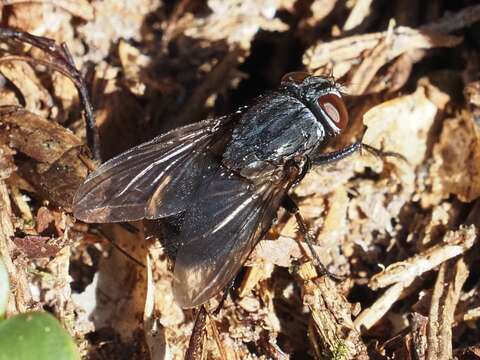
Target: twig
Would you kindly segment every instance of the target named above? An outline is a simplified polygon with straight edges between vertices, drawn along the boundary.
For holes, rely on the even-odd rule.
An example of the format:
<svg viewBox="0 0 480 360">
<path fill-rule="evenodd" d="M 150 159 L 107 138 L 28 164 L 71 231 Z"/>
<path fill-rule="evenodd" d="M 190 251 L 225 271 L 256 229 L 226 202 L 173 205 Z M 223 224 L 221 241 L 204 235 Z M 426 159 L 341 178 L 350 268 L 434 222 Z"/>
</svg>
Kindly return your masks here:
<svg viewBox="0 0 480 360">
<path fill-rule="evenodd" d="M 442 359 L 453 359 L 452 340 L 452 326 L 454 322 L 454 312 L 460 296 L 461 289 L 470 273 L 465 262 L 462 258 L 452 262 L 446 262 L 441 266 L 433 292 L 431 301 L 431 305 L 429 313 L 428 334 L 427 340 L 428 344 L 426 360 Z"/>
<path fill-rule="evenodd" d="M 326 358 L 339 359 L 368 359 L 367 349 L 361 338 L 359 333 L 354 327 L 352 319 L 351 305 L 339 292 L 333 280 L 326 276 L 318 278 L 314 265 L 310 262 L 302 265 L 297 274 L 303 281 L 302 290 L 304 304 L 308 306 L 313 320 L 315 332 L 317 336 L 310 335 L 310 339 L 314 341 L 313 347 Z"/>
<path fill-rule="evenodd" d="M 363 331 L 369 329 L 379 320 L 380 320 L 396 301 L 398 301 L 407 288 L 413 283 L 415 279 L 446 261 L 463 253 L 473 246 L 476 236 L 476 231 L 474 226 L 464 227 L 457 231 L 451 231 L 447 233 L 444 239 L 444 244 L 434 246 L 424 252 L 406 260 L 391 265 L 371 279 L 369 286 L 374 290 L 392 285 L 370 307 L 366 309 L 356 318 L 354 323 L 356 328 Z"/>
<path fill-rule="evenodd" d="M 446 261 L 465 252 L 473 246 L 476 236 L 475 226 L 461 227 L 458 231 L 451 231 L 446 234 L 443 243 L 432 247 L 423 252 L 404 261 L 395 263 L 389 266 L 382 272 L 372 277 L 369 286 L 374 290 L 388 286 L 397 283 L 409 283 L 414 279 L 431 270 Z"/>
<path fill-rule="evenodd" d="M 211 318 L 210 314 L 207 313 L 207 319 L 209 327 L 210 328 L 213 335 L 213 337 L 217 345 L 220 355 L 220 359 L 222 360 L 226 360 L 228 359 L 227 355 L 220 338 L 219 332 L 214 320 Z"/>
<path fill-rule="evenodd" d="M 413 347 L 412 348 L 413 356 L 415 360 L 421 360 L 425 359 L 427 344 L 427 330 L 428 318 L 418 313 L 413 313 L 409 316 L 409 320 L 411 329 L 412 343 Z"/>
</svg>

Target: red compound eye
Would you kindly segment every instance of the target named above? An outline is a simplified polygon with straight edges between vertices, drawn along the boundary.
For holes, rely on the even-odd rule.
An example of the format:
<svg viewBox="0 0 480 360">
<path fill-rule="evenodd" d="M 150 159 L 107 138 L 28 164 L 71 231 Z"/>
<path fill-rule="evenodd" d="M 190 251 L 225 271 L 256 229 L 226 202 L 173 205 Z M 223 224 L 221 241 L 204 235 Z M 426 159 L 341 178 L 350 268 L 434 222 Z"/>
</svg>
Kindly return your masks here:
<svg viewBox="0 0 480 360">
<path fill-rule="evenodd" d="M 293 82 L 297 84 L 301 84 L 306 78 L 311 76 L 312 75 L 307 72 L 291 72 L 284 75 L 281 80 L 281 83 L 288 82 Z"/>
<path fill-rule="evenodd" d="M 335 94 L 330 93 L 325 95 L 320 96 L 317 100 L 317 102 L 320 107 L 325 113 L 333 123 L 333 124 L 341 130 L 345 129 L 348 123 L 348 114 L 347 109 L 344 102 L 341 97 Z"/>
</svg>

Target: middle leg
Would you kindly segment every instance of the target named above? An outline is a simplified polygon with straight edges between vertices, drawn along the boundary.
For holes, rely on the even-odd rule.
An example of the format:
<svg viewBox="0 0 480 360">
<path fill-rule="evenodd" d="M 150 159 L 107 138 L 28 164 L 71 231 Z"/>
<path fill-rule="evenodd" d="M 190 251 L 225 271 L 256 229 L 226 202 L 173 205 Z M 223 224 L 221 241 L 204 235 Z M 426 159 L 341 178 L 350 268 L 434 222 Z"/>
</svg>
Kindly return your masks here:
<svg viewBox="0 0 480 360">
<path fill-rule="evenodd" d="M 290 213 L 294 215 L 298 225 L 301 234 L 310 251 L 316 266 L 317 270 L 320 275 L 325 275 L 336 281 L 341 281 L 342 277 L 339 276 L 332 273 L 324 266 L 319 257 L 313 245 L 313 239 L 303 218 L 295 201 L 287 194 L 284 198 L 282 202 L 282 206 Z"/>
</svg>

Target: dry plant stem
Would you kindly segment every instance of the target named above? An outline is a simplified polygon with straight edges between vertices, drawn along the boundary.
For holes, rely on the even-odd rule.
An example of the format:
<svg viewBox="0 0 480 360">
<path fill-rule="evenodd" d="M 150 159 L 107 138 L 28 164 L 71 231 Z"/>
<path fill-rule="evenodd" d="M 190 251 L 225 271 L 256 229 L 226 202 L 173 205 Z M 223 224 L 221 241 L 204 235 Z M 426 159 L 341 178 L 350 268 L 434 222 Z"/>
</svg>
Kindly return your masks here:
<svg viewBox="0 0 480 360">
<path fill-rule="evenodd" d="M 397 283 L 409 283 L 414 279 L 424 273 L 433 269 L 444 262 L 454 257 L 464 253 L 473 246 L 476 236 L 476 230 L 474 226 L 461 227 L 458 231 L 449 231 L 445 236 L 442 244 L 436 245 L 417 255 L 403 261 L 395 263 L 389 266 L 382 272 L 372 277 L 369 286 L 374 290 L 388 286 Z"/>
<path fill-rule="evenodd" d="M 0 179 L 0 254 L 8 272 L 12 289 L 8 303 L 7 314 L 22 312 L 29 310 L 26 305 L 32 302 L 32 298 L 26 272 L 21 268 L 14 265 L 10 255 L 15 246 L 10 239 L 14 237 L 14 227 L 11 221 L 11 204 L 7 187 L 4 181 Z"/>
<path fill-rule="evenodd" d="M 313 349 L 314 357 L 319 360 L 322 356 L 322 350 L 320 347 L 320 343 L 321 343 L 318 332 L 317 331 L 314 322 L 310 321 L 308 324 L 308 328 L 307 333 L 310 343 Z"/>
<path fill-rule="evenodd" d="M 395 302 L 400 298 L 406 287 L 411 284 L 398 283 L 392 286 L 385 291 L 382 296 L 375 301 L 370 307 L 362 311 L 358 317 L 356 318 L 354 323 L 357 330 L 362 331 L 362 332 L 369 329 L 379 320 L 384 316 Z"/>
<path fill-rule="evenodd" d="M 98 132 L 96 126 L 93 111 L 93 107 L 89 99 L 87 88 L 84 80 L 81 74 L 76 68 L 72 57 L 66 44 L 57 45 L 54 40 L 42 37 L 35 36 L 25 32 L 7 28 L 0 28 L 0 39 L 8 40 L 13 39 L 20 42 L 29 44 L 43 51 L 51 57 L 51 61 L 36 59 L 25 56 L 13 56 L 5 58 L 11 60 L 21 60 L 45 65 L 61 73 L 69 78 L 74 84 L 79 94 L 80 101 L 83 108 L 86 124 L 87 142 L 92 152 L 95 159 L 101 161 L 101 156 Z"/>
<path fill-rule="evenodd" d="M 164 32 L 164 34 L 162 37 L 162 47 L 167 48 L 169 42 L 171 41 L 175 34 L 175 27 L 177 23 L 181 16 L 185 14 L 186 10 L 191 0 L 180 0 L 175 6 L 171 14 Z"/>
<path fill-rule="evenodd" d="M 343 31 L 349 31 L 362 24 L 363 21 L 369 16 L 371 11 L 371 7 L 373 0 L 358 0 L 355 4 L 346 21 L 343 27 Z"/>
<path fill-rule="evenodd" d="M 355 327 L 360 330 L 367 330 L 373 326 L 376 322 L 382 318 L 395 302 L 399 300 L 402 295 L 413 282 L 417 278 L 423 274 L 433 269 L 444 262 L 463 253 L 472 247 L 474 243 L 476 235 L 476 231 L 474 226 L 461 228 L 459 231 L 451 231 L 446 234 L 443 244 L 434 246 L 424 252 L 404 261 L 393 264 L 388 267 L 382 272 L 374 276 L 371 280 L 369 286 L 374 290 L 392 285 L 371 306 L 363 311 L 355 320 Z"/>
<path fill-rule="evenodd" d="M 428 29 L 426 30 L 442 33 L 448 33 L 470 26 L 476 22 L 480 19 L 480 5 L 475 5 L 468 7 L 466 7 L 454 14 L 448 13 L 440 19 L 427 25 L 422 27 L 421 29 Z"/>
<path fill-rule="evenodd" d="M 264 357 L 268 359 L 283 360 L 289 360 L 290 356 L 284 353 L 276 343 L 276 341 L 271 342 L 270 333 L 266 330 L 260 331 L 260 347 L 259 352 L 261 352 Z"/>
<path fill-rule="evenodd" d="M 437 279 L 432 296 L 429 315 L 428 332 L 428 337 L 427 360 L 442 359 L 453 359 L 452 342 L 452 326 L 454 322 L 454 312 L 459 299 L 462 287 L 469 275 L 469 271 L 463 258 L 442 264 Z"/>
<path fill-rule="evenodd" d="M 334 281 L 325 276 L 317 279 L 309 280 L 317 275 L 311 263 L 305 263 L 297 273 L 303 281 L 302 291 L 304 304 L 308 306 L 311 314 L 317 336 L 310 335 L 310 339 L 318 342 L 312 344 L 316 351 L 321 353 L 325 358 L 358 359 L 368 359 L 367 349 L 360 337 L 360 335 L 354 328 L 352 320 L 351 307 L 347 300 L 339 293 Z"/>
<path fill-rule="evenodd" d="M 206 332 L 206 328 L 207 312 L 203 304 L 198 311 L 188 346 L 185 356 L 185 360 L 201 360 L 203 355 L 205 336 Z"/>
<path fill-rule="evenodd" d="M 238 297 L 241 298 L 247 296 L 263 277 L 264 275 L 262 266 L 255 264 L 254 266 L 250 266 L 246 267 L 247 270 L 245 275 L 243 278 L 238 290 Z"/>
<path fill-rule="evenodd" d="M 33 215 L 31 211 L 29 206 L 22 195 L 19 189 L 13 184 L 9 184 L 12 199 L 14 203 L 20 212 L 22 217 L 25 221 L 32 221 L 33 219 Z"/>
<path fill-rule="evenodd" d="M 461 322 L 470 321 L 475 321 L 479 319 L 480 319 L 480 306 L 468 310 L 464 313 L 463 314 L 459 314 L 455 319 L 457 323 Z"/>
<path fill-rule="evenodd" d="M 220 356 L 221 360 L 226 360 L 228 359 L 227 355 L 220 338 L 219 332 L 214 320 L 213 320 L 211 316 L 207 312 L 207 317 L 209 328 L 210 328 L 213 335 L 213 337 L 217 345 L 217 347 L 220 353 Z"/>
<path fill-rule="evenodd" d="M 426 334 L 427 330 L 428 318 L 420 314 L 416 313 L 412 313 L 410 317 L 410 322 L 412 341 L 412 346 L 413 356 L 415 360 L 423 360 L 425 359 L 427 344 L 427 338 Z"/>
</svg>

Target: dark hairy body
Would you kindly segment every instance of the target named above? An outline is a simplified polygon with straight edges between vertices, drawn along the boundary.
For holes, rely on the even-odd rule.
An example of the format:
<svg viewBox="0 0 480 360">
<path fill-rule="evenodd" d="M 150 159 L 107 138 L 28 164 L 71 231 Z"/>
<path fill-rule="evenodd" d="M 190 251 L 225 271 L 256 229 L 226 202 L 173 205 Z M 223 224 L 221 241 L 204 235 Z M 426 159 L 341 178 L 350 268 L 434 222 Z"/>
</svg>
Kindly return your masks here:
<svg viewBox="0 0 480 360">
<path fill-rule="evenodd" d="M 176 129 L 138 146 L 106 162 L 90 175 L 77 192 L 74 202 L 74 215 L 85 222 L 119 222 L 179 216 L 183 219 L 178 232 L 168 241 L 177 248 L 174 272 L 174 291 L 176 301 L 183 307 L 193 307 L 203 304 L 230 284 L 254 247 L 271 226 L 279 207 L 283 206 L 295 216 L 306 241 L 312 249 L 307 229 L 295 203 L 288 195 L 289 190 L 300 181 L 312 166 L 337 161 L 362 148 L 381 154 L 377 151 L 360 143 L 355 143 L 337 152 L 325 153 L 323 149 L 326 141 L 340 134 L 348 125 L 347 111 L 337 86 L 332 80 L 303 73 L 292 73 L 285 76 L 277 90 L 259 98 L 253 106 L 228 116 L 204 121 Z"/>
</svg>

